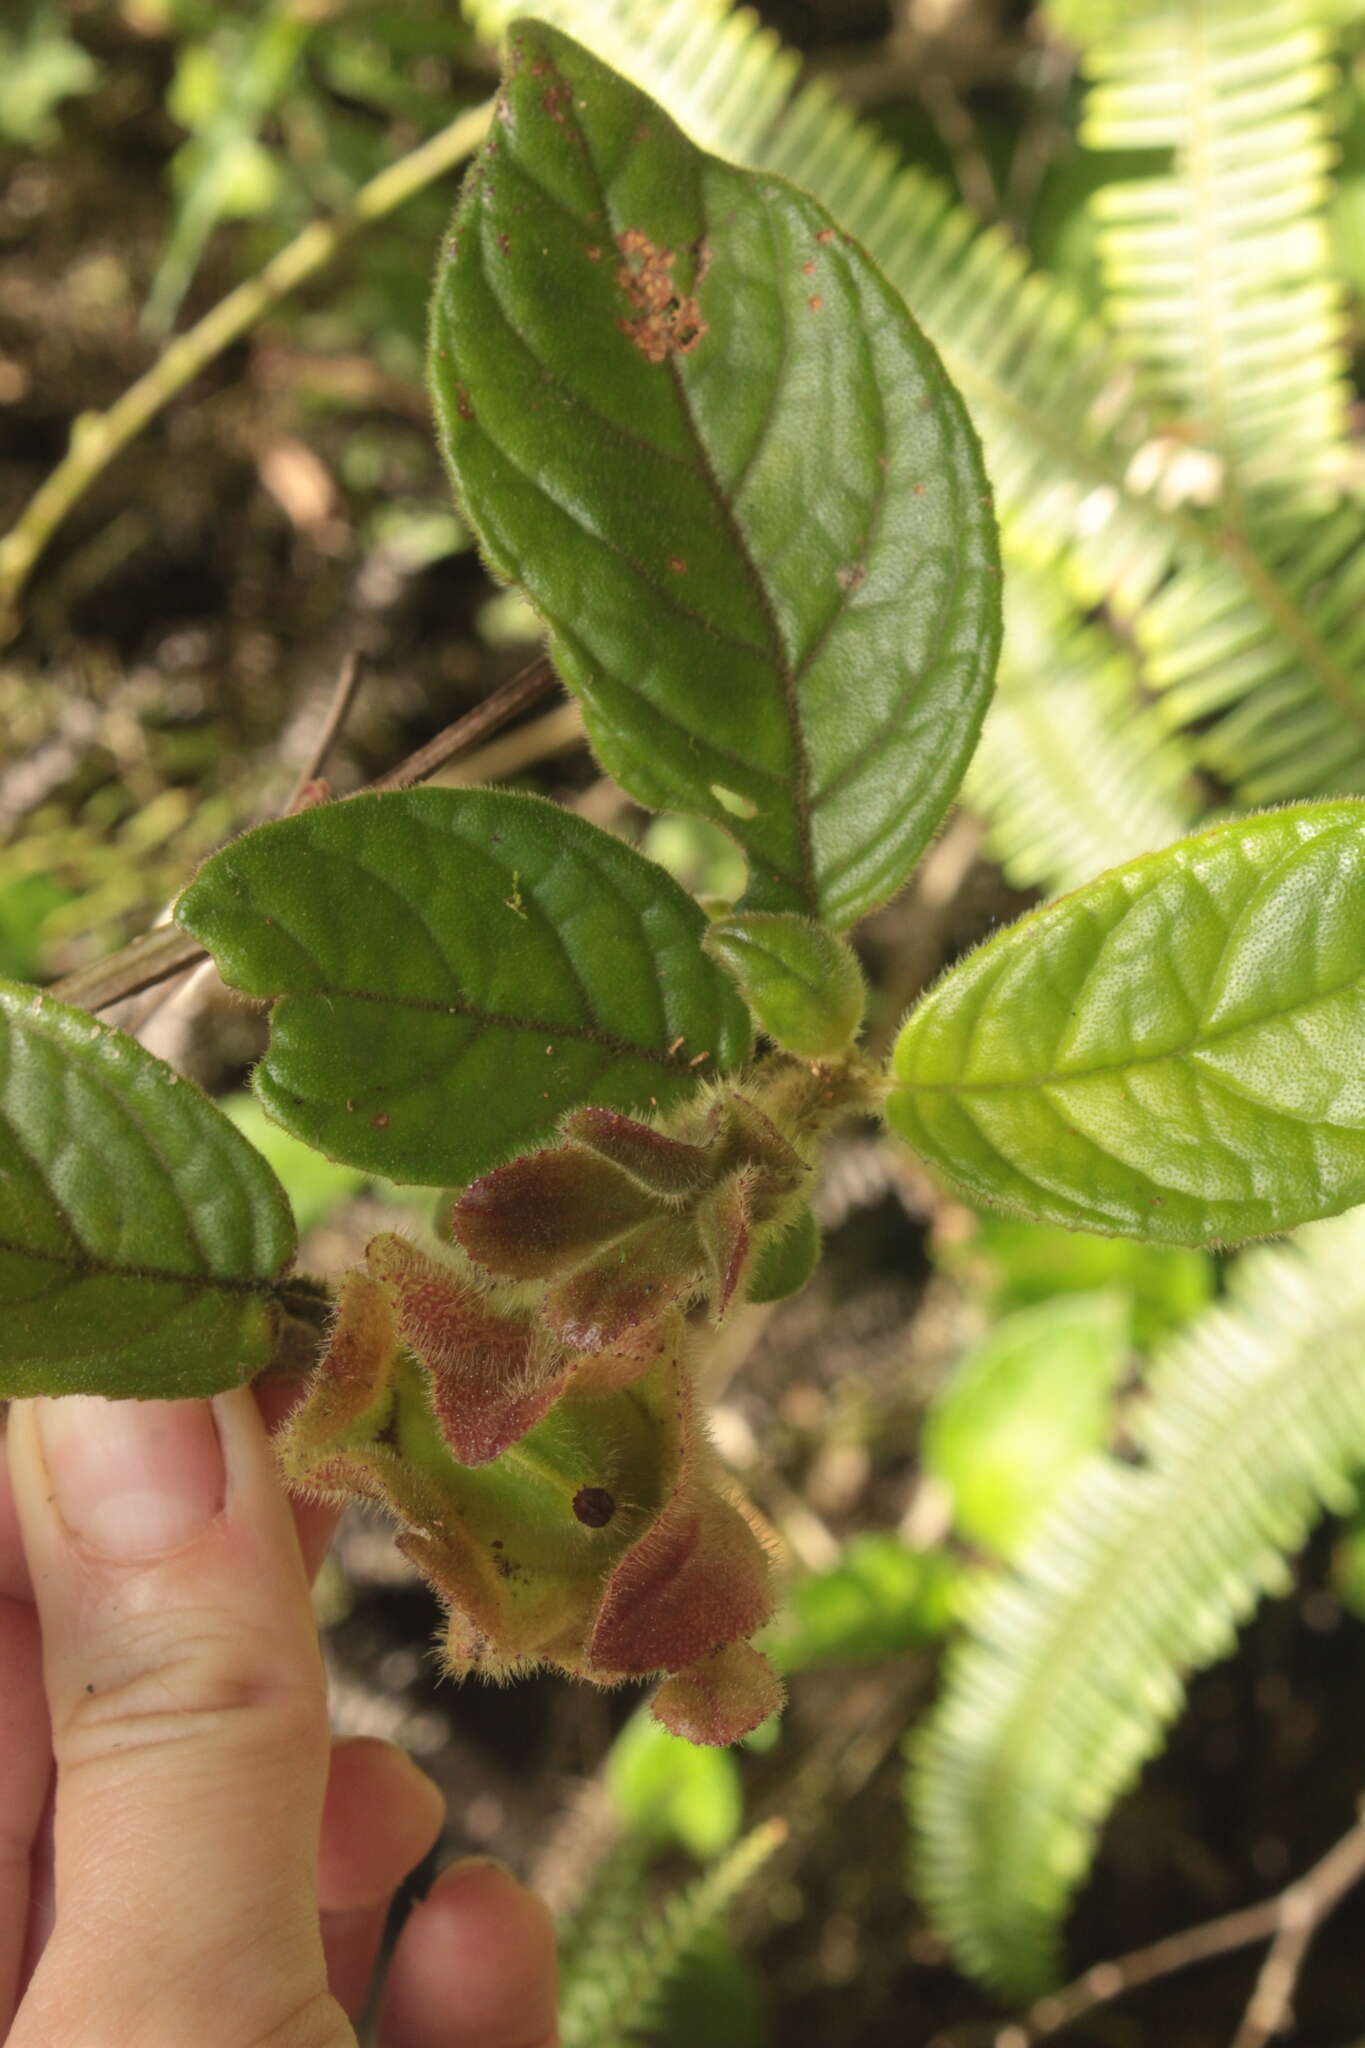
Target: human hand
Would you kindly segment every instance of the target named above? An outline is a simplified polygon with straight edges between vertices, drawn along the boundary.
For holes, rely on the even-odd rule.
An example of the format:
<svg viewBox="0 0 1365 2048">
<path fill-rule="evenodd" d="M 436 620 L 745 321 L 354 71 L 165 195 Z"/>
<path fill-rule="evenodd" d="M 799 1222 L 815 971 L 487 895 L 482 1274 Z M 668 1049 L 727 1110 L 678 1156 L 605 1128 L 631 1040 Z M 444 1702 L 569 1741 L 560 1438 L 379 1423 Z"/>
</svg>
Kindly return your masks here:
<svg viewBox="0 0 1365 2048">
<path fill-rule="evenodd" d="M 257 1401 L 243 1389 L 208 1402 L 112 1403 L 81 1397 L 14 1403 L 8 1423 L 9 1479 L 0 1455 L 0 2039 L 9 2048 L 356 2048 L 354 2029 L 394 1887 L 438 1837 L 440 1793 L 393 1745 L 366 1740 L 332 1745 L 307 1577 L 325 1548 L 331 1518 L 316 1506 L 291 1510 L 278 1483 Z M 474 1861 L 448 1870 L 408 1920 L 389 1971 L 380 2025 L 383 2048 L 555 2048 L 553 1932 L 547 1910 L 498 1866 Z"/>
</svg>

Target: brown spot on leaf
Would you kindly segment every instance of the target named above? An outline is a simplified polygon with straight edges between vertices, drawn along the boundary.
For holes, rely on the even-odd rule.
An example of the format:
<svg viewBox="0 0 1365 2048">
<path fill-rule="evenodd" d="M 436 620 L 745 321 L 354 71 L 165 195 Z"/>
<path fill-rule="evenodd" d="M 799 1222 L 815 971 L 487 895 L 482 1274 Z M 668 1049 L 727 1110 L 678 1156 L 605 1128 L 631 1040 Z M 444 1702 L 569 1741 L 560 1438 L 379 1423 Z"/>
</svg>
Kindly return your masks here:
<svg viewBox="0 0 1365 2048">
<path fill-rule="evenodd" d="M 379 1112 L 370 1119 L 372 1127 L 382 1130 L 387 1129 L 390 1124 L 390 1118 L 387 1113 Z"/>
<path fill-rule="evenodd" d="M 474 413 L 467 389 L 462 385 L 456 385 L 456 409 L 461 418 L 467 421 L 474 419 Z"/>
<path fill-rule="evenodd" d="M 541 106 L 545 113 L 560 126 L 566 125 L 567 116 L 572 105 L 572 91 L 562 78 L 546 88 L 541 97 Z"/>
<path fill-rule="evenodd" d="M 508 253 L 511 247 L 510 236 L 504 231 L 499 231 L 497 238 L 499 247 L 503 253 Z"/>
<path fill-rule="evenodd" d="M 602 253 L 601 248 L 596 245 L 587 245 L 586 254 L 589 260 L 595 262 L 600 261 Z"/>
<path fill-rule="evenodd" d="M 819 294 L 810 296 L 808 303 L 809 307 L 814 313 L 822 310 L 824 303 L 823 299 Z"/>
<path fill-rule="evenodd" d="M 709 329 L 694 295 L 685 294 L 676 284 L 673 275 L 674 253 L 655 244 L 640 230 L 628 229 L 616 239 L 621 258 L 616 274 L 616 281 L 633 309 L 617 323 L 649 363 L 662 364 L 675 354 L 691 353 Z"/>
<path fill-rule="evenodd" d="M 841 566 L 836 573 L 836 579 L 842 591 L 849 592 L 857 589 L 866 579 L 867 571 L 863 563 L 855 561 Z"/>
<path fill-rule="evenodd" d="M 827 245 L 835 239 L 835 230 L 831 227 L 826 227 L 816 232 L 815 238 L 820 245 Z"/>
<path fill-rule="evenodd" d="M 669 566 L 671 571 L 676 574 L 685 574 L 687 570 L 687 562 L 680 556 L 672 556 L 669 560 Z"/>
<path fill-rule="evenodd" d="M 708 272 L 712 261 L 712 250 L 708 239 L 704 235 L 692 246 L 695 261 L 694 282 L 694 290 L 701 284 Z"/>
<path fill-rule="evenodd" d="M 812 275 L 815 273 L 817 266 L 814 259 L 808 259 L 802 266 L 803 275 Z"/>
</svg>

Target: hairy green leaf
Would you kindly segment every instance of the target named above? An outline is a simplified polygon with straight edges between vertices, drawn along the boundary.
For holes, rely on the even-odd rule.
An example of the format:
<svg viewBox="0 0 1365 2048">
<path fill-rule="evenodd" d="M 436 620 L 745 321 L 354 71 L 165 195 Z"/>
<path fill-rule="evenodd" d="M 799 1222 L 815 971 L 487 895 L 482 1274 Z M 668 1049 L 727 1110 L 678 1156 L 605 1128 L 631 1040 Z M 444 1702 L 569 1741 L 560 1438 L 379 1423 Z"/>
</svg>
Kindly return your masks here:
<svg viewBox="0 0 1365 2048">
<path fill-rule="evenodd" d="M 746 1298 L 755 1304 L 784 1300 L 806 1285 L 818 1264 L 821 1250 L 821 1236 L 817 1220 L 809 1204 L 802 1204 L 789 1224 L 760 1247 L 745 1287 Z"/>
<path fill-rule="evenodd" d="M 31 989 L 0 981 L 0 1397 L 79 1392 L 142 1398 L 208 1395 L 248 1378 L 268 1357 L 273 1328 L 271 1297 L 295 1247 L 294 1226 L 282 1190 L 266 1163 L 202 1094 L 128 1037 Z"/>
<path fill-rule="evenodd" d="M 749 1019 L 726 977 L 701 951 L 703 914 L 664 872 L 599 829 L 541 800 L 503 792 L 426 789 L 353 798 L 262 827 L 208 860 L 177 906 L 178 921 L 210 950 L 229 983 L 253 996 L 275 998 L 270 1044 L 254 1082 L 270 1115 L 330 1156 L 407 1183 L 460 1183 L 547 1137 L 563 1111 L 584 1102 L 631 1110 L 675 1102 L 712 1074 L 741 1062 L 749 1051 Z"/>
<path fill-rule="evenodd" d="M 583 40 L 671 108 L 700 142 L 729 158 L 797 180 L 862 241 L 910 305 L 972 409 L 1018 564 L 1030 561 L 1073 615 L 1102 605 L 1140 655 L 1144 683 L 1163 692 L 1168 719 L 1197 726 L 1197 754 L 1246 806 L 1365 789 L 1365 558 L 1358 507 L 1350 503 L 1320 522 L 1258 517 L 1244 532 L 1230 523 L 1227 498 L 1205 510 L 1219 477 L 1200 422 L 1153 416 L 1114 344 L 1060 279 L 1037 270 L 999 222 L 983 229 L 940 181 L 905 163 L 879 126 L 855 114 L 820 77 L 800 84 L 801 62 L 735 0 L 539 0 L 539 11 Z M 1193 817 L 1162 820 L 1180 798 L 1177 748 L 1122 770 L 1109 737 L 1097 756 L 1097 785 L 1115 790 L 1121 839 L 1105 858 L 1129 858 L 1191 828 Z M 1096 792 L 1051 766 L 1058 815 L 1027 822 L 1027 842 L 1001 848 L 1030 862 L 1051 888 L 1095 872 L 1093 859 L 1079 872 L 1075 825 L 1088 837 L 1095 830 Z M 1062 675 L 1062 690 L 1030 693 L 1069 734 L 1068 757 L 1085 759 L 1087 740 L 1063 703 L 1074 647 L 1044 650 L 1043 666 Z M 464 0 L 482 32 L 501 33 L 518 0 Z M 1151 757 L 1158 730 L 1144 717 L 1129 728 L 1128 747 Z M 977 785 L 1000 781 L 1000 751 L 988 742 Z M 1252 346 L 1244 365 L 1258 382 L 1264 370 Z M 1023 747 L 1039 759 L 1036 719 Z M 1278 303 L 1266 305 L 1272 329 L 1281 318 Z M 1080 650 L 1088 668 L 1102 643 Z M 1006 638 L 1019 653 L 1013 617 Z"/>
<path fill-rule="evenodd" d="M 993 514 L 975 435 L 938 359 L 877 267 L 816 202 L 775 176 L 746 172 L 699 151 L 654 103 L 558 32 L 536 22 L 513 29 L 499 117 L 463 196 L 434 296 L 431 354 L 434 400 L 457 488 L 494 571 L 523 585 L 548 626 L 555 662 L 583 702 L 591 739 L 608 770 L 650 807 L 695 812 L 727 827 L 751 862 L 747 905 L 849 924 L 902 884 L 956 789 L 985 712 L 999 639 L 999 586 Z"/>
<path fill-rule="evenodd" d="M 805 1058 L 825 1059 L 846 1051 L 858 1034 L 868 997 L 859 961 L 851 946 L 828 930 L 794 914 L 754 912 L 725 917 L 710 924 L 703 942 L 707 951 L 730 971 L 743 993 L 760 1028 L 780 1046 Z"/>
<path fill-rule="evenodd" d="M 969 1197 L 1067 1224 L 1187 1244 L 1239 1241 L 1331 1214 L 1365 1199 L 1365 1094 L 1360 1081 L 1365 1002 L 1365 804 L 1340 802 L 1302 806 L 1227 824 L 1118 869 L 1011 926 L 947 976 L 906 1023 L 896 1047 L 889 1117 L 895 1127 Z"/>
</svg>

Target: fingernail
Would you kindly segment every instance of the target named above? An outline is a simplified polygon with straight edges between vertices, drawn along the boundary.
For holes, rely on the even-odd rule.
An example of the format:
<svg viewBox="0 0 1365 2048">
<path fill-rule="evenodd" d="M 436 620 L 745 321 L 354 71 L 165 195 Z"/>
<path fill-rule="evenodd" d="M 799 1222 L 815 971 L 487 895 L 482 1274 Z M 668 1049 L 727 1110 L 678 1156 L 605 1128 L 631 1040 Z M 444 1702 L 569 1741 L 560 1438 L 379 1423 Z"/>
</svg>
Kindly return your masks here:
<svg viewBox="0 0 1365 2048">
<path fill-rule="evenodd" d="M 442 1891 L 460 1885 L 466 1880 L 481 1876 L 495 1876 L 521 1889 L 525 1889 L 509 1866 L 498 1858 L 484 1854 L 471 1854 L 457 1859 L 440 1869 L 435 1878 L 432 1889 L 439 1887 Z"/>
<path fill-rule="evenodd" d="M 144 1561 L 179 1550 L 202 1534 L 224 1503 L 225 1465 L 211 1406 L 206 1401 L 113 1401 L 94 1396 L 75 1395 L 41 1400 L 38 1405 L 39 1436 L 55 1505 L 69 1532 L 86 1548 L 114 1561 Z"/>
</svg>

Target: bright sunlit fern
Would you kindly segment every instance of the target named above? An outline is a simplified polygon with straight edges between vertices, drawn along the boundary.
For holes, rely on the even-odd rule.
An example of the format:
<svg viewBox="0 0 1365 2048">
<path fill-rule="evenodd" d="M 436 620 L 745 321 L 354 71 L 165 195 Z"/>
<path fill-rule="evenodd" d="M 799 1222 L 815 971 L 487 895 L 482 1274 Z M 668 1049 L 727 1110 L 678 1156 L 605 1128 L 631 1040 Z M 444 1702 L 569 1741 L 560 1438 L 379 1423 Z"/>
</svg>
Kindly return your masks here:
<svg viewBox="0 0 1365 2048">
<path fill-rule="evenodd" d="M 1093 1854 L 1096 1832 L 1181 1707 L 1185 1674 L 1223 1656 L 1262 1592 L 1286 1590 L 1287 1564 L 1323 1508 L 1346 1509 L 1355 1497 L 1349 1478 L 1365 1463 L 1365 1210 L 1356 1210 L 1238 1261 L 1226 1302 L 1207 1311 L 1164 1350 L 1131 1425 L 1135 1464 L 1102 1457 L 1084 1468 L 1011 1572 L 986 1593 L 946 1674 L 944 1694 L 914 1751 L 911 1790 L 916 1887 L 963 1967 L 1021 2000 L 1046 1988 L 1059 1974 L 1061 1917 Z"/>
<path fill-rule="evenodd" d="M 1318 523 L 1257 521 L 1254 535 L 1230 523 L 1220 503 L 1217 465 L 1143 405 L 1140 374 L 1061 282 L 1039 274 L 1000 229 L 981 226 L 942 183 L 906 163 L 821 82 L 798 85 L 798 60 L 729 0 L 539 0 L 537 11 L 581 38 L 663 102 L 701 142 L 735 159 L 782 172 L 817 194 L 878 259 L 942 353 L 981 430 L 1013 557 L 1048 572 L 1074 608 L 1102 604 L 1134 634 L 1147 674 L 1168 691 L 1171 717 L 1209 722 L 1200 753 L 1246 803 L 1365 786 L 1365 556 L 1357 511 Z M 518 10 L 520 0 L 466 0 L 477 26 L 494 36 Z M 1236 146 L 1255 152 L 1263 138 L 1252 107 L 1241 104 Z M 1259 316 L 1240 313 L 1244 333 Z"/>
<path fill-rule="evenodd" d="M 1327 108 L 1338 74 L 1313 0 L 1161 0 L 1116 12 L 1086 49 L 1085 70 L 1091 80 L 1080 139 L 1095 150 L 1156 151 L 1160 167 L 1152 177 L 1114 179 L 1095 195 L 1108 314 L 1123 349 L 1145 370 L 1149 389 L 1197 445 L 1213 450 L 1228 471 L 1224 500 L 1230 516 L 1252 516 L 1243 495 L 1273 490 L 1277 500 L 1321 510 L 1341 471 L 1350 399 L 1343 287 L 1334 274 L 1326 217 L 1335 153 Z"/>
</svg>

